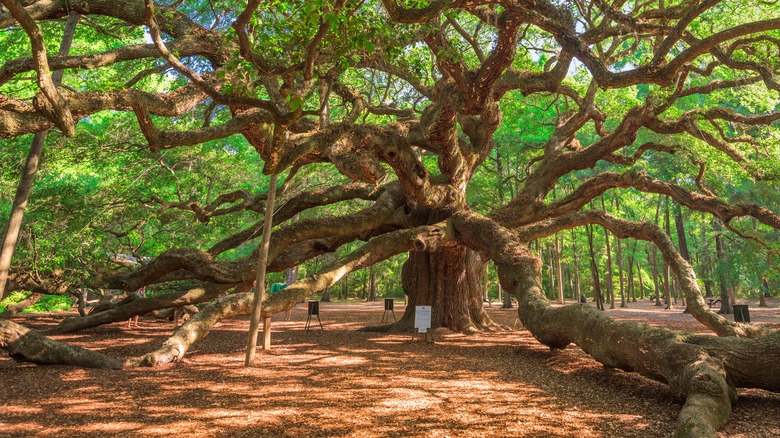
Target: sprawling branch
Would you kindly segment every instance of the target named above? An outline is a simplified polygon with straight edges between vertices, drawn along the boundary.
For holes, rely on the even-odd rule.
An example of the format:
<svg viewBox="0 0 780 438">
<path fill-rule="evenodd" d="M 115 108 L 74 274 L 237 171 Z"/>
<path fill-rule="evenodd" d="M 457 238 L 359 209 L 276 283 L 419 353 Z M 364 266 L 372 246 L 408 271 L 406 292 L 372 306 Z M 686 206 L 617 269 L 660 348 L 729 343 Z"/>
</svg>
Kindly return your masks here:
<svg viewBox="0 0 780 438">
<path fill-rule="evenodd" d="M 602 211 L 586 210 L 529 225 L 515 230 L 520 241 L 527 242 L 568 229 L 589 224 L 597 224 L 603 226 L 619 238 L 629 238 L 653 242 L 660 250 L 665 261 L 671 268 L 686 297 L 687 307 L 693 317 L 719 335 L 725 336 L 755 337 L 768 333 L 764 328 L 731 322 L 710 310 L 705 304 L 692 266 L 680 255 L 671 239 L 659 225 L 646 222 L 634 222 L 614 217 Z"/>
<path fill-rule="evenodd" d="M 472 214 L 453 216 L 453 227 L 458 239 L 488 255 L 498 265 L 499 279 L 503 288 L 518 297 L 518 315 L 527 329 L 542 343 L 553 349 L 563 348 L 574 342 L 595 359 L 608 367 L 638 373 L 655 380 L 668 384 L 672 393 L 687 400 L 679 415 L 676 436 L 716 436 L 716 431 L 728 421 L 737 386 L 760 387 L 773 391 L 780 389 L 780 377 L 767 375 L 766 368 L 780 356 L 780 346 L 777 333 L 755 339 L 725 338 L 686 335 L 634 323 L 616 322 L 597 309 L 585 304 L 578 304 L 554 308 L 550 307 L 541 286 L 541 263 L 514 234 L 492 221 Z"/>
<path fill-rule="evenodd" d="M 33 19 L 17 0 L 2 0 L 2 2 L 23 28 L 29 37 L 32 47 L 33 54 L 32 63 L 37 75 L 38 86 L 46 100 L 36 98 L 33 102 L 37 109 L 49 118 L 67 136 L 73 136 L 75 129 L 75 122 L 67 103 L 59 91 L 52 78 L 42 33 Z"/>
<path fill-rule="evenodd" d="M 281 224 L 304 210 L 318 206 L 331 205 L 336 203 L 354 199 L 377 201 L 388 189 L 383 187 L 377 188 L 359 183 L 351 183 L 345 185 L 308 191 L 299 194 L 286 201 L 281 202 L 274 214 L 273 222 L 274 226 Z M 262 220 L 257 224 L 222 240 L 209 249 L 208 253 L 216 256 L 227 250 L 247 242 L 259 236 L 262 231 Z M 388 211 L 395 210 L 395 203 L 386 204 Z M 391 192 L 398 190 L 391 186 L 389 188 Z M 369 212 L 366 217 L 371 216 Z"/>
<path fill-rule="evenodd" d="M 264 301 L 261 316 L 266 317 L 291 308 L 308 297 L 331 286 L 350 272 L 365 268 L 400 253 L 412 250 L 427 251 L 434 250 L 452 240 L 452 233 L 442 224 L 392 232 L 375 238 L 359 249 L 331 265 L 324 268 L 314 275 L 298 281 Z M 210 303 L 196 315 L 191 318 L 176 331 L 173 337 L 166 341 L 160 349 L 129 362 L 134 365 L 154 366 L 181 360 L 191 345 L 206 334 L 214 324 L 225 318 L 250 312 L 253 298 L 252 293 L 241 293 L 223 297 Z"/>
</svg>

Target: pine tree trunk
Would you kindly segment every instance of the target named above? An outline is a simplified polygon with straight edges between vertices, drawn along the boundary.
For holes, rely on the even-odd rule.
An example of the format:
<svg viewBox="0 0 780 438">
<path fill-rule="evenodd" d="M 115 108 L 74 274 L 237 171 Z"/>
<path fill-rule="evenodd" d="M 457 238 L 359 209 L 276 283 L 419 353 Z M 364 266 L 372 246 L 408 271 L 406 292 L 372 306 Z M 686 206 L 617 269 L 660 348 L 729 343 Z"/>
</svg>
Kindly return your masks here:
<svg viewBox="0 0 780 438">
<path fill-rule="evenodd" d="M 721 292 L 721 307 L 718 313 L 721 314 L 732 314 L 731 301 L 731 295 L 729 291 L 728 276 L 726 275 L 724 266 L 719 266 L 718 273 L 720 290 Z M 716 256 L 719 265 L 723 265 L 726 259 L 721 232 L 720 222 L 713 220 L 713 225 L 715 229 L 716 252 Z"/>
<path fill-rule="evenodd" d="M 660 280 L 659 278 L 660 274 L 658 268 L 657 252 L 657 248 L 653 244 L 649 255 L 651 266 L 651 275 L 653 283 L 655 300 L 655 306 L 658 307 L 662 306 L 662 303 L 660 295 Z"/>
<path fill-rule="evenodd" d="M 607 293 L 610 305 L 610 309 L 615 309 L 615 297 L 613 279 L 613 270 L 611 248 L 609 234 L 608 230 L 604 228 L 606 246 L 607 260 L 606 279 L 606 283 Z"/>
<path fill-rule="evenodd" d="M 617 261 L 619 273 L 619 292 L 621 300 L 620 308 L 626 307 L 624 277 L 622 252 L 621 239 L 616 239 L 616 249 Z"/>
<path fill-rule="evenodd" d="M 500 284 L 498 286 L 499 294 L 502 294 L 503 298 L 502 308 L 513 308 L 513 304 L 511 299 L 511 295 L 508 292 L 504 291 Z"/>
<path fill-rule="evenodd" d="M 348 274 L 344 277 L 340 290 L 339 299 L 344 300 L 348 298 L 349 292 L 349 274 Z"/>
<path fill-rule="evenodd" d="M 681 256 L 688 262 L 692 263 L 686 237 L 682 215 L 682 210 L 680 205 L 675 203 L 675 207 L 674 218 L 676 231 L 678 239 L 678 244 Z M 684 297 L 682 293 L 680 292 L 682 304 L 686 305 Z M 678 292 L 677 286 L 675 291 Z M 688 311 L 686 306 L 686 313 Z"/>
<path fill-rule="evenodd" d="M 572 238 L 573 269 L 574 273 L 574 289 L 573 293 L 575 302 L 579 302 L 581 294 L 580 278 L 579 267 L 579 261 L 578 257 L 576 239 L 576 235 L 573 227 L 571 230 Z"/>
<path fill-rule="evenodd" d="M 645 289 L 643 283 L 642 270 L 640 265 L 638 261 L 635 261 L 636 265 L 638 276 L 640 292 L 640 299 L 643 300 L 646 298 L 645 293 Z"/>
<path fill-rule="evenodd" d="M 664 294 L 666 302 L 665 309 L 673 310 L 673 306 L 671 294 L 670 271 L 670 267 L 668 263 L 664 263 Z M 670 225 L 669 202 L 668 195 L 665 199 L 664 220 L 665 232 L 671 239 Z"/>
<path fill-rule="evenodd" d="M 707 230 L 706 221 L 703 221 L 701 228 L 701 246 L 702 250 L 700 254 L 701 268 L 705 290 L 705 297 L 713 297 L 712 288 L 712 282 L 711 277 L 712 273 L 711 258 L 706 250 L 707 246 Z"/>
<path fill-rule="evenodd" d="M 376 272 L 373 264 L 369 269 L 369 290 L 368 301 L 372 302 L 377 301 L 377 289 Z"/>
<path fill-rule="evenodd" d="M 558 235 L 557 232 L 554 237 L 554 241 L 553 254 L 554 264 L 557 277 L 558 304 L 565 304 L 563 282 L 563 277 L 561 264 L 560 257 L 560 251 Z"/>
<path fill-rule="evenodd" d="M 627 286 L 628 288 L 628 292 L 631 297 L 631 302 L 636 302 L 636 293 L 634 277 L 634 257 L 630 257 L 628 263 L 628 282 Z"/>
<path fill-rule="evenodd" d="M 593 243 L 593 229 L 590 225 L 586 227 L 588 238 L 588 243 L 590 259 L 590 264 L 591 274 L 593 278 L 594 300 L 596 307 L 600 310 L 604 310 L 604 306 L 597 263 L 596 262 L 595 253 Z"/>
</svg>

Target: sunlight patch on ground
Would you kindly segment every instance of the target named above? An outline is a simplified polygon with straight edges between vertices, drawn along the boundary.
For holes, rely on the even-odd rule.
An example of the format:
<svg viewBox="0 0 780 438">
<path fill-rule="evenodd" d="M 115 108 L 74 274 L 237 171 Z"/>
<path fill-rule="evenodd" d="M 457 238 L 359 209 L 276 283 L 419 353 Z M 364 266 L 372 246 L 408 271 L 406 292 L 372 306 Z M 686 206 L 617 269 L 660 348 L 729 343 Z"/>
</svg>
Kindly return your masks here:
<svg viewBox="0 0 780 438">
<path fill-rule="evenodd" d="M 409 389 L 398 389 L 391 391 L 392 398 L 387 399 L 379 402 L 377 407 L 374 408 L 374 411 L 380 414 L 384 414 L 391 413 L 395 411 L 403 411 L 425 409 L 436 405 L 442 402 L 439 398 L 431 396 L 429 392 Z"/>
<path fill-rule="evenodd" d="M 40 407 L 27 406 L 17 405 L 4 405 L 0 407 L 0 415 L 5 416 L 16 414 L 39 414 L 45 411 Z M 0 423 L 1 426 L 4 423 Z"/>
<path fill-rule="evenodd" d="M 331 366 L 336 365 L 358 365 L 366 363 L 366 359 L 360 357 L 339 355 L 341 356 L 334 356 L 323 358 L 317 361 L 318 366 L 319 365 Z"/>
</svg>

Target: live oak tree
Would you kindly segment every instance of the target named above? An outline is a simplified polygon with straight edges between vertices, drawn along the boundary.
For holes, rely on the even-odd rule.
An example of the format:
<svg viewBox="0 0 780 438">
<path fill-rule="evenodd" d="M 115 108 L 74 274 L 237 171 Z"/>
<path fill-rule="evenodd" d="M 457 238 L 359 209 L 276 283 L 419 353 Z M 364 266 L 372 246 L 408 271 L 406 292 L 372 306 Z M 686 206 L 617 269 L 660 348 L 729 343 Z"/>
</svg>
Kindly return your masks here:
<svg viewBox="0 0 780 438">
<path fill-rule="evenodd" d="M 713 436 L 728 420 L 738 386 L 780 391 L 780 375 L 770 372 L 780 356 L 780 335 L 754 326 L 732 323 L 705 307 L 695 271 L 651 213 L 640 218 L 591 208 L 603 194 L 644 193 L 660 196 L 721 222 L 730 230 L 754 241 L 775 268 L 775 247 L 765 238 L 780 229 L 780 216 L 769 196 L 735 196 L 727 180 L 747 181 L 751 192 L 772 192 L 778 175 L 778 70 L 780 66 L 780 5 L 768 1 L 749 7 L 742 1 L 509 0 L 505 1 L 321 1 L 175 2 L 82 0 L 64 1 L 7 0 L 0 12 L 1 26 L 34 38 L 75 10 L 104 35 L 120 30 L 136 37 L 68 56 L 47 56 L 34 44 L 29 55 L 5 58 L 0 73 L 0 135 L 8 139 L 52 129 L 76 137 L 96 119 L 131 120 L 151 155 L 222 142 L 229 150 L 239 136 L 262 158 L 263 173 L 285 175 L 278 210 L 263 212 L 264 193 L 235 190 L 208 197 L 149 197 L 159 211 L 186 210 L 203 224 L 217 217 L 250 212 L 274 215 L 268 272 L 279 272 L 362 240 L 364 244 L 263 302 L 263 317 L 282 311 L 355 271 L 408 251 L 401 279 L 410 305 L 433 304 L 433 325 L 465 332 L 495 327 L 482 309 L 482 264 L 495 262 L 502 288 L 518 298 L 520 319 L 539 341 L 554 350 L 575 343 L 607 367 L 632 371 L 668 384 L 673 394 L 686 399 L 676 428 L 679 436 Z M 145 299 L 130 298 L 83 318 L 67 319 L 51 332 L 62 333 L 120 320 L 159 308 L 207 303 L 158 350 L 124 362 L 56 343 L 11 322 L 0 322 L 0 344 L 15 356 L 32 361 L 118 368 L 175 362 L 220 319 L 249 312 L 258 253 L 240 251 L 262 233 L 262 217 L 254 222 L 207 246 L 172 247 L 129 271 L 97 269 L 82 285 L 131 291 L 150 284 L 196 280 L 199 286 Z M 543 292 L 539 257 L 528 249 L 529 242 L 585 226 L 591 240 L 605 229 L 616 238 L 649 241 L 676 278 L 691 314 L 718 336 L 686 335 L 640 325 L 615 322 L 593 306 L 577 304 L 551 309 Z M 498 168 L 500 201 L 481 213 L 470 204 L 475 175 L 491 164 Z M 352 181 L 287 191 L 307 168 L 327 164 Z M 66 280 L 44 279 L 17 271 L 11 281 L 14 288 L 33 290 L 61 287 Z M 511 157 L 504 151 L 507 125 L 528 130 L 526 148 Z M 290 218 L 313 209 L 347 202 L 354 207 L 338 213 Z M 108 87 L 90 77 L 104 71 L 122 72 L 127 80 Z M 45 77 L 55 70 L 65 70 L 64 86 L 55 88 Z M 382 329 L 397 330 L 410 327 L 411 309 L 397 323 Z M 536 123 L 516 124 L 526 113 L 540 116 Z M 37 77 L 37 87 L 18 87 L 19 80 Z M 511 163 L 513 179 L 502 180 Z M 674 173 L 659 163 L 674 163 Z"/>
</svg>

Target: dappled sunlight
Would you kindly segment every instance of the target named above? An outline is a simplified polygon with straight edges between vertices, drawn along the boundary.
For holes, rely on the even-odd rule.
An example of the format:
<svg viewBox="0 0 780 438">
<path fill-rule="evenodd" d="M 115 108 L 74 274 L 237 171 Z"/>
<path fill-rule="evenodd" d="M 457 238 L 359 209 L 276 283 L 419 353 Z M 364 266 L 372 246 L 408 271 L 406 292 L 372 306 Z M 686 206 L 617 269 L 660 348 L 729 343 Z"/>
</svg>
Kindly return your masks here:
<svg viewBox="0 0 780 438">
<path fill-rule="evenodd" d="M 198 437 L 230 435 L 267 436 L 536 436 L 631 437 L 664 436 L 671 433 L 680 405 L 663 385 L 623 371 L 608 371 L 575 346 L 553 352 L 536 342 L 525 329 L 466 336 L 459 334 L 438 335 L 432 345 L 410 335 L 356 332 L 351 329 L 378 321 L 384 308 L 376 303 L 327 303 L 326 331 L 304 330 L 305 310 L 297 309 L 291 321 L 274 321 L 271 351 L 258 350 L 255 367 L 244 368 L 244 349 L 248 320 L 242 317 L 223 322 L 192 349 L 183 362 L 155 369 L 134 369 L 123 371 L 88 370 L 62 366 L 30 366 L 0 357 L 0 370 L 8 383 L 4 389 L 5 402 L 0 407 L 2 433 L 12 436 L 115 435 L 142 436 L 168 436 L 175 431 Z M 94 341 L 122 357 L 141 353 L 162 343 L 170 333 L 170 324 L 141 317 L 142 330 L 127 333 L 120 323 L 88 330 L 73 338 L 78 345 L 91 346 Z M 778 396 L 754 390 L 749 397 L 752 406 L 743 409 L 738 402 L 731 432 L 738 435 L 740 424 L 749 424 L 751 413 L 769 404 L 780 405 Z M 516 309 L 487 308 L 493 319 L 510 327 L 516 317 Z M 765 419 L 774 427 L 780 428 L 780 419 Z"/>
</svg>

